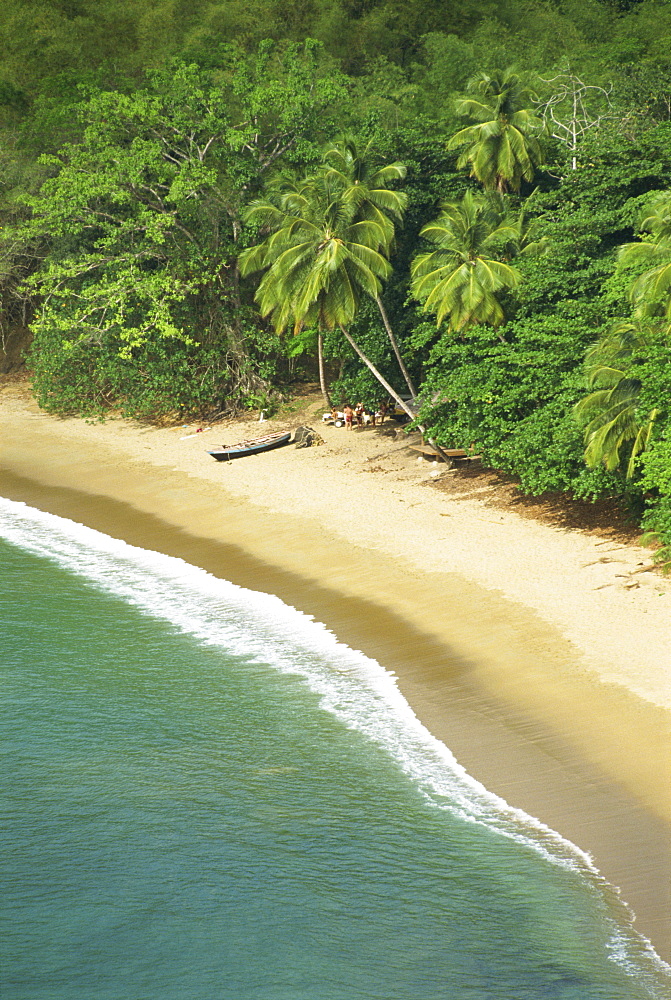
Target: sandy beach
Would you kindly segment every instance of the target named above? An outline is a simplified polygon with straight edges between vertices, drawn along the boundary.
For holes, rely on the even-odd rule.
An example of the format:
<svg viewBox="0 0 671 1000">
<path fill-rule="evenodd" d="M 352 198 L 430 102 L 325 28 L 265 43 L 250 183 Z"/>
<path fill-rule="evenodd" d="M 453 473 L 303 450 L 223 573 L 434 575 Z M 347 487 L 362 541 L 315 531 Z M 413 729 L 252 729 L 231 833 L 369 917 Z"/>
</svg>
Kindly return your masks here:
<svg viewBox="0 0 671 1000">
<path fill-rule="evenodd" d="M 96 423 L 45 416 L 30 399 L 25 385 L 8 383 L 0 390 L 0 494 L 78 521 L 134 544 L 176 555 L 243 586 L 272 593 L 328 625 L 341 640 L 375 658 L 397 675 L 400 687 L 422 722 L 447 744 L 470 773 L 509 802 L 542 820 L 586 851 L 636 914 L 636 925 L 666 960 L 671 960 L 671 753 L 671 581 L 650 568 L 650 552 L 614 533 L 554 525 L 493 502 L 486 477 L 419 459 L 407 435 L 384 433 L 391 427 L 350 431 L 320 424 L 321 404 L 310 396 L 274 420 L 154 428 L 119 419 Z M 205 450 L 307 422 L 325 439 L 323 445 L 298 450 L 292 446 L 227 464 L 214 462 Z"/>
</svg>

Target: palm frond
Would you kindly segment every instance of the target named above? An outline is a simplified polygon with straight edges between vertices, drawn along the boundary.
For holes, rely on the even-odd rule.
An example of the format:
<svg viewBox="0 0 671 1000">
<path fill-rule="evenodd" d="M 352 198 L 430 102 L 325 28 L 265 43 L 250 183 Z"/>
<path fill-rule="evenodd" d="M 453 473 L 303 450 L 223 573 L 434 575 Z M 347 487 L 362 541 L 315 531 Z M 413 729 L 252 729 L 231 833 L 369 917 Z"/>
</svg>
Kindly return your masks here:
<svg viewBox="0 0 671 1000">
<path fill-rule="evenodd" d="M 438 218 L 424 227 L 420 235 L 438 248 L 432 252 L 418 255 L 411 266 L 411 293 L 423 304 L 424 310 L 435 313 L 438 325 L 448 316 L 451 329 L 462 330 L 471 325 L 484 323 L 496 328 L 503 320 L 504 314 L 496 293 L 516 288 L 521 282 L 521 273 L 499 256 L 512 254 L 520 236 L 519 220 L 504 217 L 506 203 L 502 198 L 487 199 L 469 192 L 457 203 L 444 203 Z"/>
<path fill-rule="evenodd" d="M 648 333 L 639 325 L 630 321 L 615 323 L 610 331 L 589 351 L 587 357 L 589 384 L 598 387 L 578 402 L 574 408 L 575 419 L 584 427 L 585 443 L 585 462 L 592 467 L 602 464 L 612 472 L 622 464 L 623 451 L 630 450 L 625 475 L 630 478 L 634 473 L 637 458 L 648 445 L 659 410 L 654 409 L 642 423 L 638 415 L 638 405 L 642 382 L 629 370 L 634 359 L 646 345 Z"/>
<path fill-rule="evenodd" d="M 639 230 L 652 233 L 656 240 L 661 240 L 671 237 L 671 192 L 665 191 L 653 197 L 642 211 L 639 220 Z"/>
<path fill-rule="evenodd" d="M 534 98 L 524 85 L 520 77 L 509 69 L 489 74 L 480 74 L 468 82 L 468 94 L 458 99 L 456 105 L 457 114 L 471 121 L 448 140 L 447 149 L 462 149 L 458 162 L 458 168 L 470 166 L 472 175 L 482 183 L 486 190 L 519 189 L 522 179 L 531 180 L 536 167 L 542 163 L 543 153 L 539 138 L 543 130 L 543 123 L 531 108 Z"/>
<path fill-rule="evenodd" d="M 270 317 L 277 330 L 296 328 L 309 321 L 330 328 L 351 323 L 363 294 L 377 298 L 391 269 L 386 255 L 394 239 L 394 219 L 401 218 L 407 203 L 406 195 L 383 186 L 405 177 L 405 168 L 400 162 L 374 167 L 366 148 L 361 152 L 351 138 L 326 148 L 324 155 L 324 164 L 316 173 L 301 179 L 291 176 L 278 178 L 270 185 L 269 196 L 250 204 L 246 218 L 273 231 L 263 242 L 239 255 L 242 274 L 264 271 L 255 296 L 262 314 Z"/>
</svg>

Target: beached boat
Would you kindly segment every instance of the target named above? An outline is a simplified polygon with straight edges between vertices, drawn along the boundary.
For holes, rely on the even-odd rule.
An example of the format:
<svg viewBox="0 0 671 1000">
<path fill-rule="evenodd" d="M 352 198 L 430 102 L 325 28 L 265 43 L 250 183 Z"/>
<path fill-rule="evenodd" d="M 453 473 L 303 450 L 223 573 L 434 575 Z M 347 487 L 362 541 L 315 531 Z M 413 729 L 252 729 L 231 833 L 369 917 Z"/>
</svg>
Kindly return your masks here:
<svg viewBox="0 0 671 1000">
<path fill-rule="evenodd" d="M 207 451 L 216 461 L 229 461 L 233 459 L 268 451 L 288 443 L 291 437 L 291 432 L 279 432 L 255 439 L 241 442 L 233 446 L 224 446 L 220 449 Z"/>
</svg>

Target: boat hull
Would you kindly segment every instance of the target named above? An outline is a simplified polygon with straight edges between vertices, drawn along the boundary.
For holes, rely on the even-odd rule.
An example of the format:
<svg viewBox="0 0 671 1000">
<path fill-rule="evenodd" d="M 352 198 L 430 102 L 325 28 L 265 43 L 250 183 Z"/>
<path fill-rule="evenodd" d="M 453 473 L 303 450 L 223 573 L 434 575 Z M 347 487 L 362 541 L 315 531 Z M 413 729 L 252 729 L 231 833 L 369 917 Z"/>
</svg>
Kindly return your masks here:
<svg viewBox="0 0 671 1000">
<path fill-rule="evenodd" d="M 215 460 L 223 462 L 251 455 L 258 454 L 280 447 L 288 443 L 291 437 L 291 432 L 273 435 L 247 442 L 242 442 L 232 447 L 207 451 Z"/>
</svg>

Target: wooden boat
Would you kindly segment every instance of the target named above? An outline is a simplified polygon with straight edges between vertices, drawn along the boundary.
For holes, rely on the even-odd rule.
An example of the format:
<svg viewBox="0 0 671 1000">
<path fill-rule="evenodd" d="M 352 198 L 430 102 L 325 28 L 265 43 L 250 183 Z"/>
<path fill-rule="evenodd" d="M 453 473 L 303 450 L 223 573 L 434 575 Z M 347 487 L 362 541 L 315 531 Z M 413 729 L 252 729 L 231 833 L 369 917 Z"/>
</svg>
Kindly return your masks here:
<svg viewBox="0 0 671 1000">
<path fill-rule="evenodd" d="M 234 459 L 264 452 L 281 446 L 288 443 L 291 437 L 291 432 L 279 432 L 255 439 L 241 442 L 233 446 L 224 446 L 220 449 L 207 451 L 216 461 L 229 461 Z"/>
</svg>

